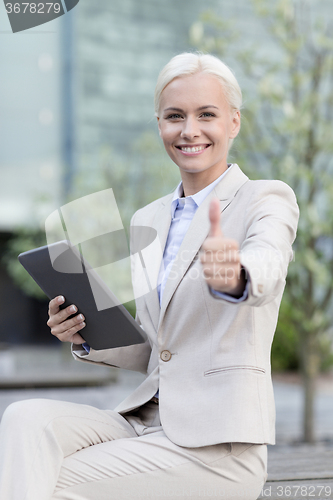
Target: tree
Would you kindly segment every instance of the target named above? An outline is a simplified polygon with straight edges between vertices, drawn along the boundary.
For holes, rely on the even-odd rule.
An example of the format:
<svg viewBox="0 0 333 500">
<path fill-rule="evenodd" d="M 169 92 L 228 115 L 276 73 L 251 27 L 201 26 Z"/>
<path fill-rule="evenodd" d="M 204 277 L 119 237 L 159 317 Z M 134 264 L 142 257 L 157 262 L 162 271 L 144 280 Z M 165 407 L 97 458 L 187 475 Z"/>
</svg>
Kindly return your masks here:
<svg viewBox="0 0 333 500">
<path fill-rule="evenodd" d="M 282 179 L 295 190 L 301 213 L 297 237 L 294 247 L 295 257 L 289 271 L 288 280 L 282 304 L 283 318 L 298 335 L 299 357 L 304 386 L 304 441 L 314 442 L 314 403 L 316 378 L 323 361 L 331 360 L 333 305 L 333 283 L 331 277 L 333 273 L 333 162 L 333 13 L 324 10 L 324 4 L 319 2 L 314 5 L 302 0 L 252 0 L 254 11 L 260 24 L 265 27 L 267 36 L 261 48 L 247 40 L 247 49 L 238 49 L 239 45 L 234 41 L 238 21 L 227 24 L 208 12 L 191 29 L 192 41 L 196 41 L 199 49 L 215 53 L 223 59 L 231 54 L 241 75 L 249 102 L 243 114 L 243 128 L 234 148 L 238 160 L 245 166 L 251 160 L 255 167 L 251 172 L 251 176 Z M 232 45 L 225 43 L 230 37 L 234 40 Z M 271 49 L 267 57 L 267 46 Z"/>
</svg>

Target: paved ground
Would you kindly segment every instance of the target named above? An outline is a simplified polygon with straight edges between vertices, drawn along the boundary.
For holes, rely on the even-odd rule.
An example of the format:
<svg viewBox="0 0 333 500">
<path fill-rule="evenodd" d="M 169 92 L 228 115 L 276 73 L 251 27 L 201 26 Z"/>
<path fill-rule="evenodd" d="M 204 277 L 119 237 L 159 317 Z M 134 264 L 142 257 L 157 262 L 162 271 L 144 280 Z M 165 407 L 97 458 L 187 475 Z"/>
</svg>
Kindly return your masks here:
<svg viewBox="0 0 333 500">
<path fill-rule="evenodd" d="M 296 375 L 281 374 L 277 376 L 273 377 L 273 382 L 276 406 L 277 419 L 276 423 L 277 443 L 286 443 L 299 442 L 302 437 L 302 420 L 303 392 L 300 378 Z M 321 376 L 317 385 L 317 393 L 315 409 L 316 438 L 321 441 L 327 441 L 333 443 L 333 374 Z"/>
</svg>

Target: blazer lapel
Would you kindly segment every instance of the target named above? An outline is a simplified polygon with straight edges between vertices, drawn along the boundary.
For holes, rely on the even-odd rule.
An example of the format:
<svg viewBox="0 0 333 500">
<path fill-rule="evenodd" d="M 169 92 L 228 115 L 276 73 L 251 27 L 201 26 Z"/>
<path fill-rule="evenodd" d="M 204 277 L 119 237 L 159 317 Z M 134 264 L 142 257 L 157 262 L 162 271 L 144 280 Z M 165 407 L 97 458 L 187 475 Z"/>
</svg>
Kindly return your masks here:
<svg viewBox="0 0 333 500">
<path fill-rule="evenodd" d="M 157 237 L 153 245 L 150 245 L 143 253 L 143 257 L 146 268 L 147 277 L 150 284 L 151 291 L 144 296 L 145 301 L 155 327 L 157 329 L 158 322 L 160 314 L 160 307 L 157 289 L 158 283 L 158 277 L 164 250 L 171 222 L 171 205 L 173 194 L 171 194 L 169 198 L 163 200 L 159 208 L 156 213 L 151 227 L 157 231 Z"/>
<path fill-rule="evenodd" d="M 190 265 L 193 260 L 200 249 L 209 232 L 210 227 L 209 218 L 209 206 L 212 199 L 217 197 L 220 201 L 220 207 L 221 213 L 231 203 L 238 190 L 244 183 L 248 181 L 248 177 L 241 171 L 238 165 L 234 164 L 232 168 L 205 199 L 198 209 L 185 236 L 173 265 L 163 293 L 159 322 L 159 326 L 162 321 L 169 303 L 175 291 Z M 169 219 L 168 227 L 171 224 Z"/>
</svg>

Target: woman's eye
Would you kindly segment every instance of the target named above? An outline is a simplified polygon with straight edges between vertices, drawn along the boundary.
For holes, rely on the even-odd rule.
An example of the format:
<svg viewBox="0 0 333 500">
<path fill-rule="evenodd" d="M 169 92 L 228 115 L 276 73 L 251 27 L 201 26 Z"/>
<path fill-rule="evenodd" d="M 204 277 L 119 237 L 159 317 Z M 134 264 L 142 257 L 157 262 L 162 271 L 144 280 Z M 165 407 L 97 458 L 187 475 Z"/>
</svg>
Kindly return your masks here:
<svg viewBox="0 0 333 500">
<path fill-rule="evenodd" d="M 205 112 L 200 115 L 204 118 L 214 117 L 215 115 L 213 113 L 209 112 Z"/>
<path fill-rule="evenodd" d="M 167 116 L 167 119 L 180 119 L 183 117 L 180 114 L 176 113 L 172 114 L 171 114 Z"/>
</svg>

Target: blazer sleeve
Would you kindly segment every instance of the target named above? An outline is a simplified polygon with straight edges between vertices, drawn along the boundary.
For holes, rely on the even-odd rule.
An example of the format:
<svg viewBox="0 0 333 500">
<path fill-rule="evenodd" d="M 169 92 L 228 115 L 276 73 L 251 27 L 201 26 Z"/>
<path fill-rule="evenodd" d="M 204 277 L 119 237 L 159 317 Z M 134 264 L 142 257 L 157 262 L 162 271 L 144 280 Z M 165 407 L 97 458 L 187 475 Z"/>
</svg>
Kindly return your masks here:
<svg viewBox="0 0 333 500">
<path fill-rule="evenodd" d="M 245 270 L 248 283 L 248 295 L 246 299 L 236 304 L 242 305 L 261 306 L 275 299 L 278 295 L 282 294 L 285 286 L 288 266 L 293 258 L 292 245 L 295 239 L 299 215 L 299 210 L 294 192 L 287 184 L 281 181 L 251 181 L 252 187 L 244 212 L 245 237 L 240 246 L 240 261 Z"/>
<path fill-rule="evenodd" d="M 146 374 L 149 361 L 152 349 L 148 337 L 144 343 L 134 345 L 102 350 L 95 350 L 91 348 L 88 354 L 81 345 L 72 344 L 72 353 L 75 359 L 86 362 L 101 364 L 103 366 L 108 365 L 116 367 L 140 372 Z M 136 320 L 141 327 L 141 322 L 136 314 Z M 135 213 L 131 221 L 131 226 L 133 223 Z M 131 242 L 131 248 L 133 243 Z"/>
<path fill-rule="evenodd" d="M 151 347 L 148 338 L 144 343 L 135 345 L 97 351 L 91 348 L 89 354 L 84 350 L 81 345 L 72 344 L 72 353 L 75 359 L 86 362 L 95 363 L 99 364 L 103 366 L 107 365 L 140 372 L 146 374 L 147 372 L 147 368 L 151 352 Z"/>
<path fill-rule="evenodd" d="M 240 258 L 242 266 L 244 267 L 250 283 L 248 297 L 242 304 L 257 306 L 264 305 L 274 299 L 283 292 L 286 280 L 288 266 L 293 258 L 292 245 L 295 239 L 299 215 L 299 210 L 294 192 L 288 185 L 281 181 L 253 181 L 254 188 L 245 213 L 245 224 L 246 236 L 240 248 Z"/>
</svg>

